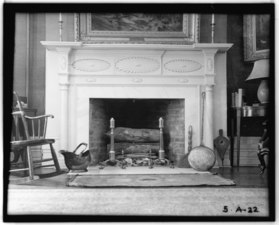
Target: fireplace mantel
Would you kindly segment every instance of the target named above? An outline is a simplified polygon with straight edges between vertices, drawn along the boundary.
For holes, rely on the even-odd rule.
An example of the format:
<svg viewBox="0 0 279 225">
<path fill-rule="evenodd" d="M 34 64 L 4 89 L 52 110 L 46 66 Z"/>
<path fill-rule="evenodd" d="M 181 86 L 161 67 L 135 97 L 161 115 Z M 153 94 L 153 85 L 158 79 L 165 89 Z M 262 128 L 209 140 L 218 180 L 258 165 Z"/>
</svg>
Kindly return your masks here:
<svg viewBox="0 0 279 225">
<path fill-rule="evenodd" d="M 57 140 L 57 149 L 74 149 L 79 142 L 89 142 L 89 98 L 96 98 L 179 98 L 185 100 L 185 153 L 187 153 L 188 145 L 188 126 L 193 126 L 193 146 L 200 145 L 201 129 L 201 92 L 206 91 L 204 122 L 204 144 L 213 149 L 213 140 L 218 134 L 219 128 L 227 132 L 226 112 L 227 108 L 226 93 L 226 53 L 232 45 L 228 43 L 198 43 L 191 45 L 139 44 L 85 44 L 81 42 L 63 42 L 41 41 L 42 45 L 47 49 L 46 54 L 46 111 L 55 115 L 57 121 L 50 126 L 48 134 Z"/>
<path fill-rule="evenodd" d="M 114 43 L 106 44 L 86 44 L 82 42 L 66 42 L 46 41 L 41 41 L 41 44 L 47 48 L 49 50 L 57 50 L 61 48 L 80 49 L 78 50 L 87 49 L 92 49 L 113 50 L 111 49 L 120 50 L 126 50 L 124 49 L 133 50 L 139 49 L 142 50 L 149 50 L 147 49 L 156 50 L 164 50 L 162 51 L 168 50 L 172 51 L 176 50 L 181 51 L 200 51 L 208 49 L 214 49 L 221 52 L 225 52 L 231 48 L 232 44 L 230 43 L 195 43 L 191 45 L 187 45 L 167 44 L 112 44 Z"/>
</svg>

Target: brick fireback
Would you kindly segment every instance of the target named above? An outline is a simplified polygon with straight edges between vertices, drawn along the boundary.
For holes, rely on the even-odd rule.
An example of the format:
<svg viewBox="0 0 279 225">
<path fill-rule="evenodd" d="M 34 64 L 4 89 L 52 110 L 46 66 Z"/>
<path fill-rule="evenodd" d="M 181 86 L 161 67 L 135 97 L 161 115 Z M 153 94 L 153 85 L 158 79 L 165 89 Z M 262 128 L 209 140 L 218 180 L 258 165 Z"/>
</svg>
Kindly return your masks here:
<svg viewBox="0 0 279 225">
<path fill-rule="evenodd" d="M 163 131 L 164 137 L 164 147 L 167 157 L 172 159 L 176 164 L 184 154 L 185 150 L 185 133 L 184 116 L 185 104 L 184 99 L 101 99 L 91 98 L 89 102 L 90 106 L 89 108 L 90 112 L 89 121 L 89 145 L 93 158 L 92 165 L 95 165 L 99 162 L 106 160 L 108 157 L 106 149 L 110 141 L 108 137 L 104 134 L 110 130 L 109 125 L 110 118 L 115 118 L 115 127 L 143 128 L 152 129 L 159 129 L 159 119 L 161 116 L 164 120 L 164 127 Z"/>
</svg>

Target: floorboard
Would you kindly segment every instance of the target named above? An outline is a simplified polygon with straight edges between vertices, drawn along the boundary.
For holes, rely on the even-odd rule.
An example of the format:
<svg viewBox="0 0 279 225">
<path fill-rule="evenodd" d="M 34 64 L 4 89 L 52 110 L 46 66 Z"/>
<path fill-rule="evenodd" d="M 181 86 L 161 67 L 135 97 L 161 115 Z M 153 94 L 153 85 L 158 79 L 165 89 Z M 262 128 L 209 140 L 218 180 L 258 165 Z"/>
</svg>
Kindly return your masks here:
<svg viewBox="0 0 279 225">
<path fill-rule="evenodd" d="M 54 215 L 117 215 L 125 216 L 129 215 L 152 216 L 156 215 L 165 216 L 227 216 L 231 215 L 236 216 L 268 216 L 268 192 L 266 188 L 241 188 L 237 189 L 233 188 L 84 188 L 82 189 L 33 189 L 32 191 L 25 189 L 13 189 L 9 190 L 9 196 L 8 212 L 12 215 L 22 215 L 31 213 L 37 215 L 49 214 Z M 257 207 L 258 212 L 248 213 L 248 207 Z M 238 206 L 247 211 L 237 212 Z M 229 209 L 228 212 L 224 212 L 225 207 Z"/>
<path fill-rule="evenodd" d="M 9 184 L 8 193 L 8 216 L 19 215 L 74 215 L 107 216 L 162 216 L 174 216 L 193 217 L 197 216 L 202 219 L 205 215 L 214 218 L 216 216 L 224 218 L 228 217 L 243 218 L 247 217 L 266 218 L 269 214 L 269 203 L 267 181 L 267 173 L 260 175 L 258 167 L 241 167 L 239 168 L 225 168 L 213 169 L 211 172 L 233 180 L 236 184 L 235 186 L 213 187 L 171 187 L 163 188 L 159 187 L 143 188 L 87 188 L 67 187 L 67 170 L 63 174 L 55 175 L 56 174 L 48 175 L 49 170 L 42 170 L 40 178 L 34 182 L 19 184 Z"/>
</svg>

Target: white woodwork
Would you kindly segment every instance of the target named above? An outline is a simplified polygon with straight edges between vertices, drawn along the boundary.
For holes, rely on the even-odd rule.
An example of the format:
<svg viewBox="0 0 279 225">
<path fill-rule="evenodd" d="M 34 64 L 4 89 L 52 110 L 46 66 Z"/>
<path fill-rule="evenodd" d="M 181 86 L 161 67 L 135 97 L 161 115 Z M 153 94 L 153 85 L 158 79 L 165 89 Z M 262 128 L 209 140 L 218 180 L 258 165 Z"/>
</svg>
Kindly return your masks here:
<svg viewBox="0 0 279 225">
<path fill-rule="evenodd" d="M 206 91 L 204 134 L 204 144 L 213 149 L 213 139 L 218 136 L 218 130 L 223 129 L 225 135 L 227 130 L 226 113 L 227 106 L 226 95 L 226 51 L 233 45 L 228 43 L 218 44 L 199 43 L 191 45 L 138 44 L 84 44 L 80 42 L 51 42 L 41 41 L 42 45 L 47 49 L 46 54 L 46 111 L 55 115 L 55 123 L 49 124 L 48 135 L 56 139 L 56 149 L 67 149 L 72 150 L 81 142 L 89 142 L 89 98 L 138 98 L 145 99 L 152 98 L 156 99 L 179 98 L 185 100 L 185 154 L 188 150 L 188 128 L 191 124 L 193 129 L 192 146 L 194 147 L 200 144 L 201 132 L 201 92 Z"/>
<path fill-rule="evenodd" d="M 110 68 L 111 67 L 111 63 L 105 60 L 99 59 L 90 58 L 86 59 L 80 59 L 73 62 L 71 66 L 76 70 L 78 70 L 88 72 L 98 72 L 106 70 Z"/>
<path fill-rule="evenodd" d="M 204 114 L 204 134 L 203 139 L 204 137 L 204 143 L 206 143 L 206 146 L 212 149 L 213 149 L 213 141 L 215 137 L 212 135 L 214 134 L 213 127 L 213 86 L 211 85 L 205 87 L 205 95 Z"/>
</svg>

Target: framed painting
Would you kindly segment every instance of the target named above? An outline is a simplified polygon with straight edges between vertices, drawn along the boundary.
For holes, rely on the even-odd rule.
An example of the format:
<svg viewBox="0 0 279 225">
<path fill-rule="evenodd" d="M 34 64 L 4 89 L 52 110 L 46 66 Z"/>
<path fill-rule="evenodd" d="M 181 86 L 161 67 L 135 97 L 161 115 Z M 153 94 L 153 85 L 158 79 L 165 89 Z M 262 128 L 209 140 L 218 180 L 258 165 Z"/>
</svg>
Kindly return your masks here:
<svg viewBox="0 0 279 225">
<path fill-rule="evenodd" d="M 269 58 L 270 38 L 269 39 L 270 31 L 270 15 L 266 14 L 260 14 L 256 15 L 244 15 L 243 25 L 244 31 L 244 60 L 247 61 L 253 61 L 265 58 Z"/>
<path fill-rule="evenodd" d="M 199 20 L 199 16 L 196 14 L 155 14 L 133 13 L 82 13 L 78 14 L 75 14 L 75 41 L 92 42 L 137 42 L 163 42 L 182 41 L 190 43 L 198 42 Z"/>
</svg>

